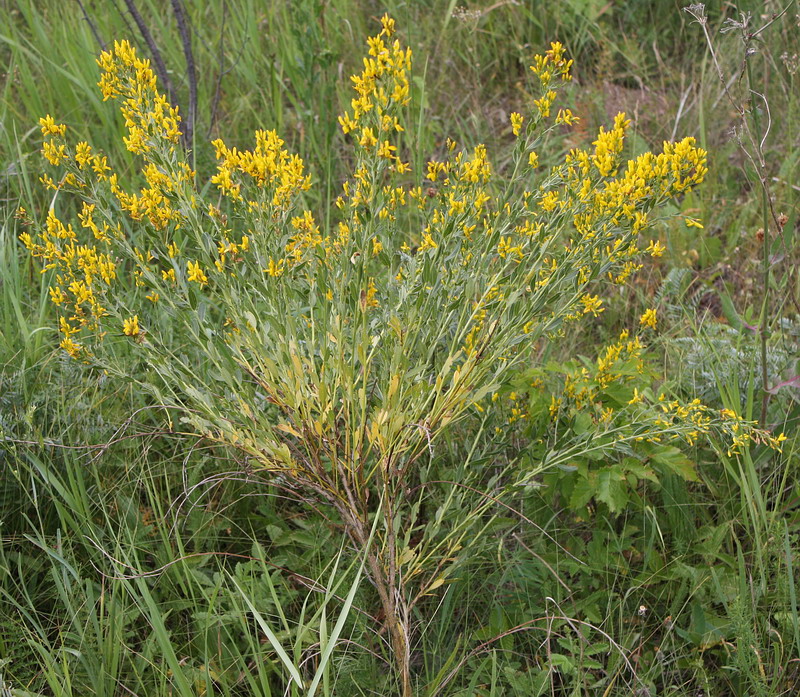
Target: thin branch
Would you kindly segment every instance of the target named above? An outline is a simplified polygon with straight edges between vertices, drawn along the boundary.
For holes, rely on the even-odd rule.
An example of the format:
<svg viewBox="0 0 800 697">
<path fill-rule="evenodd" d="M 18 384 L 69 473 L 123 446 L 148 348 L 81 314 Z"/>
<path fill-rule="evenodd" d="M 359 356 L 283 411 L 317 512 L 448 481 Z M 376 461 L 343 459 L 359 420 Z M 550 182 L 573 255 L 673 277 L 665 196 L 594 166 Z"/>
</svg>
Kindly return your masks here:
<svg viewBox="0 0 800 697">
<path fill-rule="evenodd" d="M 189 87 L 189 99 L 188 112 L 183 135 L 184 146 L 188 149 L 192 147 L 197 108 L 197 80 L 196 69 L 192 50 L 191 35 L 181 0 L 171 0 L 173 10 L 181 39 L 186 62 L 187 76 Z"/>
<path fill-rule="evenodd" d="M 751 89 L 751 93 L 760 97 L 764 103 L 767 116 L 767 125 L 759 145 L 759 151 L 763 153 L 763 148 L 771 130 L 772 120 L 768 101 L 765 95 Z M 762 157 L 762 167 L 763 165 L 763 155 Z"/>
<path fill-rule="evenodd" d="M 222 15 L 220 27 L 219 38 L 218 55 L 217 59 L 218 65 L 218 72 L 213 99 L 212 100 L 209 118 L 209 127 L 208 136 L 210 136 L 216 120 L 216 115 L 221 95 L 222 80 L 224 73 L 224 34 L 227 15 L 227 0 L 223 0 L 222 5 Z"/>
<path fill-rule="evenodd" d="M 80 8 L 84 18 L 88 25 L 95 39 L 100 46 L 101 50 L 105 50 L 106 44 L 100 36 L 96 26 L 87 12 L 82 0 L 76 0 L 76 1 Z"/>
<path fill-rule="evenodd" d="M 149 29 L 133 0 L 124 0 L 127 9 L 137 26 L 151 54 L 156 70 L 159 79 L 163 84 L 169 100 L 173 105 L 177 105 L 177 100 L 175 91 L 167 71 L 165 63 Z"/>
<path fill-rule="evenodd" d="M 750 35 L 751 39 L 756 37 L 764 31 L 784 15 L 785 15 L 795 2 L 795 0 L 791 0 L 787 6 L 779 13 L 773 16 L 771 20 Z"/>
</svg>

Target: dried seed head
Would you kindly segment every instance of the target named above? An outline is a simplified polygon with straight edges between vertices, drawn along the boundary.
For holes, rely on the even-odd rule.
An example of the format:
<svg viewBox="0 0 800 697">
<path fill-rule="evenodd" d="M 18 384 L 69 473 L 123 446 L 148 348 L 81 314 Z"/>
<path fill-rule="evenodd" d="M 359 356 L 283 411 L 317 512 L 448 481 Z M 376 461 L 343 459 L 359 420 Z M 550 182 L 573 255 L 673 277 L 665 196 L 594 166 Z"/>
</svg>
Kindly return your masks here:
<svg viewBox="0 0 800 697">
<path fill-rule="evenodd" d="M 705 7 L 704 3 L 694 3 L 682 9 L 694 17 L 699 23 L 704 24 L 707 22 L 705 11 Z"/>
</svg>

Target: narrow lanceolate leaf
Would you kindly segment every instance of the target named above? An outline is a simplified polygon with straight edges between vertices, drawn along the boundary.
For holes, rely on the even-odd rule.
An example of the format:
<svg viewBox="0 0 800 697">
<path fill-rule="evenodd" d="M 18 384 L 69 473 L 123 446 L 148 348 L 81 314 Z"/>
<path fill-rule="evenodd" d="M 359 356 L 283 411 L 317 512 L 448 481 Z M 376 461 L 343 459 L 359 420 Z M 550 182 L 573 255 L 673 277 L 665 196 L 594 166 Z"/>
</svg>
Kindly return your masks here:
<svg viewBox="0 0 800 697">
<path fill-rule="evenodd" d="M 331 634 L 327 639 L 321 656 L 319 666 L 307 693 L 307 697 L 313 697 L 330 659 L 339 637 L 343 629 L 351 608 L 363 574 L 364 561 L 362 560 L 358 570 L 349 591 L 339 616 Z"/>
<path fill-rule="evenodd" d="M 287 654 L 277 637 L 261 614 L 257 610 L 247 595 L 238 584 L 235 579 L 230 578 L 259 625 L 264 632 L 273 649 L 297 685 L 302 689 L 304 686 L 303 680 L 297 668 Z"/>
</svg>

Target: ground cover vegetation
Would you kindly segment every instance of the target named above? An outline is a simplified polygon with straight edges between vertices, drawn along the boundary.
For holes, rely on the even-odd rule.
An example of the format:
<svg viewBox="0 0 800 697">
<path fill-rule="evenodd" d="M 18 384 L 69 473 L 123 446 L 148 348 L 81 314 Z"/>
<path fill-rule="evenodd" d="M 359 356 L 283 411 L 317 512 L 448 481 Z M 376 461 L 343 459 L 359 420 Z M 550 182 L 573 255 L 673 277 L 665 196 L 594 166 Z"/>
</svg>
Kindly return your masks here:
<svg viewBox="0 0 800 697">
<path fill-rule="evenodd" d="M 800 9 L 791 4 L 719 5 L 503 2 L 465 7 L 445 2 L 149 3 L 75 3 L 70 16 L 56 3 L 23 1 L 3 4 L 2 309 L 0 328 L 0 693 L 15 695 L 794 695 L 800 685 L 800 629 L 796 597 L 798 363 L 796 72 L 800 63 Z"/>
</svg>

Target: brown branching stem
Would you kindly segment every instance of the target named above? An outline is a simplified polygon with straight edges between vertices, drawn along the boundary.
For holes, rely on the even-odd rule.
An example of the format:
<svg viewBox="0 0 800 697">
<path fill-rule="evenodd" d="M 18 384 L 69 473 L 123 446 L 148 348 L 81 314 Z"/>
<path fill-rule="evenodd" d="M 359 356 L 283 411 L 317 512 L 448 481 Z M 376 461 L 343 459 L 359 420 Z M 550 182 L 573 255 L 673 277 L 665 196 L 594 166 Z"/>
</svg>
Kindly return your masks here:
<svg viewBox="0 0 800 697">
<path fill-rule="evenodd" d="M 105 50 L 106 44 L 102 39 L 96 26 L 89 15 L 82 1 L 83 0 L 75 0 L 80 8 L 84 18 L 88 25 L 92 34 L 102 50 Z"/>
<path fill-rule="evenodd" d="M 182 0 L 171 0 L 172 7 L 181 40 L 186 63 L 187 77 L 189 85 L 189 95 L 188 112 L 182 137 L 184 146 L 188 151 L 192 148 L 197 110 L 197 81 L 196 68 L 192 49 L 191 34 L 184 10 Z"/>
<path fill-rule="evenodd" d="M 161 53 L 144 19 L 133 0 L 124 0 L 127 9 L 137 26 L 151 54 L 158 78 L 164 86 L 168 99 L 172 104 L 177 105 L 177 96 L 168 73 Z"/>
</svg>

